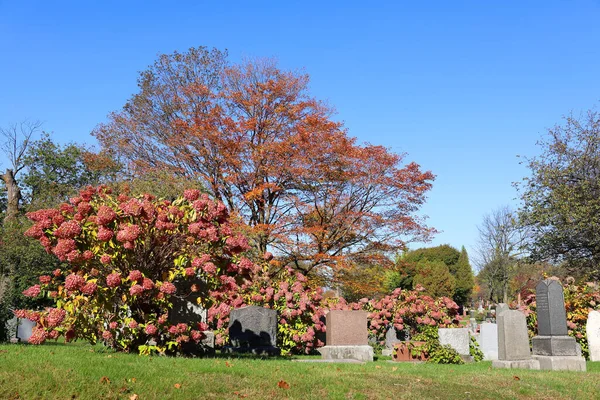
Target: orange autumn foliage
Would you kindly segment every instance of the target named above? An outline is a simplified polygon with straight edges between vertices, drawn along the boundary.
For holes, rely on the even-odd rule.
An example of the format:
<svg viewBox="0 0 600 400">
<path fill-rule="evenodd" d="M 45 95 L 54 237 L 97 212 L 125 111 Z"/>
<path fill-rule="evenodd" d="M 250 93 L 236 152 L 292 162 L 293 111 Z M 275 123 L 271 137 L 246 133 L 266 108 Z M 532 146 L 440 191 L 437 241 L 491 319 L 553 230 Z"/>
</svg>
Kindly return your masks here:
<svg viewBox="0 0 600 400">
<path fill-rule="evenodd" d="M 94 132 L 103 147 L 121 161 L 142 171 L 158 169 L 201 181 L 212 196 L 225 204 L 251 228 L 252 243 L 259 255 L 271 249 L 282 262 L 306 273 L 322 265 L 336 269 L 347 258 L 403 249 L 408 240 L 426 240 L 433 232 L 416 213 L 422 204 L 434 178 L 432 172 L 423 172 L 416 163 L 404 164 L 404 155 L 396 154 L 381 146 L 361 144 L 347 134 L 343 124 L 332 119 L 333 109 L 308 94 L 308 75 L 280 70 L 272 60 L 252 61 L 229 66 L 224 52 L 194 47 L 187 52 L 164 55 L 139 78 L 139 92 L 132 97 L 121 111 L 111 114 L 107 123 L 99 125 Z"/>
</svg>

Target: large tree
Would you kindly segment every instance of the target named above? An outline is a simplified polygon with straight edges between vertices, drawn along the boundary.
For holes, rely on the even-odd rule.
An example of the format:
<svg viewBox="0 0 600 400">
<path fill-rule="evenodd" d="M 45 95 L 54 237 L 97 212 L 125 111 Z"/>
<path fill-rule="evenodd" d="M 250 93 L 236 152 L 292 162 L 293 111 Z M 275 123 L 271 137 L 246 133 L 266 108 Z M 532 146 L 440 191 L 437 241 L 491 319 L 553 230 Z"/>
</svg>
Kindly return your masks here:
<svg viewBox="0 0 600 400">
<path fill-rule="evenodd" d="M 558 125 L 548 131 L 547 135 L 537 143 L 543 152 L 538 156 L 526 159 L 531 174 L 518 185 L 523 205 L 519 213 L 522 223 L 531 229 L 532 239 L 529 249 L 533 260 L 548 260 L 559 263 L 564 262 L 573 272 L 593 278 L 600 279 L 600 114 L 595 111 L 589 111 L 579 118 L 568 116 L 563 125 Z"/>
<path fill-rule="evenodd" d="M 308 94 L 308 75 L 280 70 L 272 60 L 253 61 L 238 65 L 229 65 L 223 52 L 194 47 L 187 52 L 160 56 L 157 62 L 142 73 L 138 81 L 139 91 L 129 100 L 121 111 L 111 114 L 108 122 L 98 126 L 93 132 L 105 149 L 126 164 L 141 171 L 160 170 L 200 181 L 213 197 L 223 202 L 250 226 L 254 245 L 259 252 L 273 249 L 283 262 L 306 272 L 320 266 L 335 268 L 350 259 L 403 248 L 411 240 L 427 240 L 434 230 L 425 226 L 424 221 L 415 214 L 423 203 L 434 176 L 414 163 L 404 164 L 404 155 L 395 154 L 380 146 L 357 144 L 340 123 L 331 119 L 332 109 Z"/>
<path fill-rule="evenodd" d="M 515 212 L 506 206 L 499 208 L 484 216 L 482 223 L 478 227 L 479 235 L 477 264 L 479 268 L 480 281 L 487 286 L 491 297 L 495 300 L 501 300 L 506 304 L 509 299 L 509 287 L 510 281 L 517 269 L 519 259 L 524 255 L 523 250 L 528 233 L 520 227 Z"/>
</svg>

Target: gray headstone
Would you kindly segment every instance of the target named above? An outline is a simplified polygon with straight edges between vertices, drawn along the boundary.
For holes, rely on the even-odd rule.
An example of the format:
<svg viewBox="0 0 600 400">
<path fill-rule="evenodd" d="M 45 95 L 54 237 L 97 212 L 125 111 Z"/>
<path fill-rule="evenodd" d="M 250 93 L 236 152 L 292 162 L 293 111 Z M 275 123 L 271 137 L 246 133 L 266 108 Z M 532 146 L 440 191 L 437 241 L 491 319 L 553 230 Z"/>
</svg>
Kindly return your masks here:
<svg viewBox="0 0 600 400">
<path fill-rule="evenodd" d="M 496 318 L 497 318 L 501 313 L 510 309 L 508 305 L 505 303 L 498 303 L 495 310 Z"/>
<path fill-rule="evenodd" d="M 386 338 L 385 343 L 386 349 L 391 350 L 393 349 L 395 344 L 401 342 L 401 341 L 398 337 L 397 330 L 393 327 L 395 326 L 390 326 L 386 333 Z"/>
<path fill-rule="evenodd" d="M 440 344 L 445 345 L 450 345 L 454 349 L 461 355 L 465 355 L 466 356 L 470 355 L 470 341 L 469 330 L 466 328 L 439 328 L 438 331 Z"/>
<path fill-rule="evenodd" d="M 28 341 L 31 336 L 33 328 L 36 326 L 36 323 L 30 320 L 26 319 L 19 319 L 19 323 L 17 331 L 17 337 L 21 342 L 25 342 Z"/>
<path fill-rule="evenodd" d="M 531 358 L 528 334 L 525 315 L 519 311 L 513 310 L 503 311 L 497 318 L 498 332 L 498 359 L 510 361 L 522 360 L 526 360 Z"/>
<path fill-rule="evenodd" d="M 489 360 L 498 360 L 498 329 L 497 324 L 493 323 L 482 323 L 480 327 L 480 333 L 478 339 L 479 346 L 484 355 L 484 359 Z"/>
<path fill-rule="evenodd" d="M 5 327 L 7 334 L 7 339 L 12 342 L 16 340 L 17 336 L 18 318 L 14 317 L 7 321 L 6 322 Z"/>
<path fill-rule="evenodd" d="M 233 347 L 241 349 L 245 348 L 249 349 L 265 347 L 276 347 L 277 323 L 277 311 L 257 306 L 250 306 L 232 310 L 230 314 L 229 331 L 230 340 Z"/>
<path fill-rule="evenodd" d="M 588 342 L 590 357 L 590 361 L 600 361 L 600 312 L 596 311 L 591 311 L 588 316 L 586 327 L 586 334 Z"/>
<path fill-rule="evenodd" d="M 469 330 L 473 333 L 476 333 L 477 331 L 478 325 L 475 318 L 470 318 L 468 326 Z"/>
<path fill-rule="evenodd" d="M 562 285 L 557 280 L 547 279 L 541 281 L 536 287 L 536 308 L 538 327 L 538 336 L 566 336 L 568 332 L 567 327 L 566 314 L 564 302 L 564 298 Z"/>
</svg>

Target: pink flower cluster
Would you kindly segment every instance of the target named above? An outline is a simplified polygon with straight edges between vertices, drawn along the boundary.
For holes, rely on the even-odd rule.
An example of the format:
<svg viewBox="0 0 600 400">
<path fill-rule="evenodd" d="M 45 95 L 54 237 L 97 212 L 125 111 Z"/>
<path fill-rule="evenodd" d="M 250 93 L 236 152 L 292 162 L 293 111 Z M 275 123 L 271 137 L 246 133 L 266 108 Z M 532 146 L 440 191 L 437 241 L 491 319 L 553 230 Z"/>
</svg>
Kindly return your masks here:
<svg viewBox="0 0 600 400">
<path fill-rule="evenodd" d="M 81 289 L 85 284 L 85 280 L 82 276 L 75 274 L 72 274 L 68 275 L 65 281 L 65 289 L 70 290 L 68 291 L 73 291 Z"/>
<path fill-rule="evenodd" d="M 62 309 L 52 308 L 48 310 L 48 313 L 46 319 L 48 328 L 54 328 L 59 326 L 63 321 L 66 315 L 66 311 Z"/>
<path fill-rule="evenodd" d="M 27 297 L 37 297 L 41 292 L 41 288 L 39 284 L 36 284 L 23 291 L 22 294 Z"/>
<path fill-rule="evenodd" d="M 160 292 L 168 294 L 174 294 L 176 291 L 176 289 L 175 285 L 170 282 L 163 282 L 159 289 L 161 291 Z"/>
<path fill-rule="evenodd" d="M 118 241 L 123 242 L 132 242 L 136 240 L 140 236 L 142 232 L 141 228 L 137 225 L 133 224 L 134 225 L 127 225 L 121 228 L 117 233 L 116 237 Z"/>
<path fill-rule="evenodd" d="M 96 223 L 99 225 L 106 225 L 112 222 L 116 219 L 117 215 L 111 207 L 103 205 L 101 205 L 98 209 L 96 219 Z"/>
<path fill-rule="evenodd" d="M 113 288 L 120 286 L 121 282 L 121 276 L 119 273 L 113 272 L 106 277 L 106 282 L 108 287 Z"/>
<path fill-rule="evenodd" d="M 82 230 L 81 225 L 77 222 L 72 220 L 64 222 L 55 230 L 54 234 L 57 238 L 66 239 L 71 239 L 80 234 L 81 234 Z"/>
</svg>

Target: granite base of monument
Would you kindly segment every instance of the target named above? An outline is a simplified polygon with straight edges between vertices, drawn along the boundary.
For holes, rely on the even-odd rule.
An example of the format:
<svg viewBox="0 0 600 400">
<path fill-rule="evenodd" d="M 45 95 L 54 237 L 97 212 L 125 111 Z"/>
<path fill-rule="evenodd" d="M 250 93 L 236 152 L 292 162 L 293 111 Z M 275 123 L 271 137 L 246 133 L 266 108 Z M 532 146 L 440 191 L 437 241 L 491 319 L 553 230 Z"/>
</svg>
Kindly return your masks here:
<svg viewBox="0 0 600 400">
<path fill-rule="evenodd" d="M 532 347 L 534 355 L 549 356 L 581 356 L 581 352 L 574 337 L 567 336 L 537 336 L 532 339 Z"/>
<path fill-rule="evenodd" d="M 331 346 L 325 346 L 318 349 L 324 360 L 356 360 L 364 362 L 371 362 L 374 358 L 373 348 L 369 345 L 335 345 Z"/>
<path fill-rule="evenodd" d="M 528 359 L 524 360 L 492 360 L 492 368 L 510 368 L 525 369 L 540 370 L 540 361 L 533 359 Z"/>
<path fill-rule="evenodd" d="M 277 347 L 270 346 L 256 347 L 239 347 L 227 346 L 223 348 L 223 352 L 230 354 L 235 353 L 248 354 L 252 354 L 262 356 L 277 356 L 281 355 L 281 350 Z"/>
<path fill-rule="evenodd" d="M 540 363 L 540 369 L 545 370 L 559 371 L 560 370 L 577 371 L 586 372 L 586 362 L 584 358 L 579 356 L 549 356 L 533 355 L 532 358 Z"/>
</svg>

